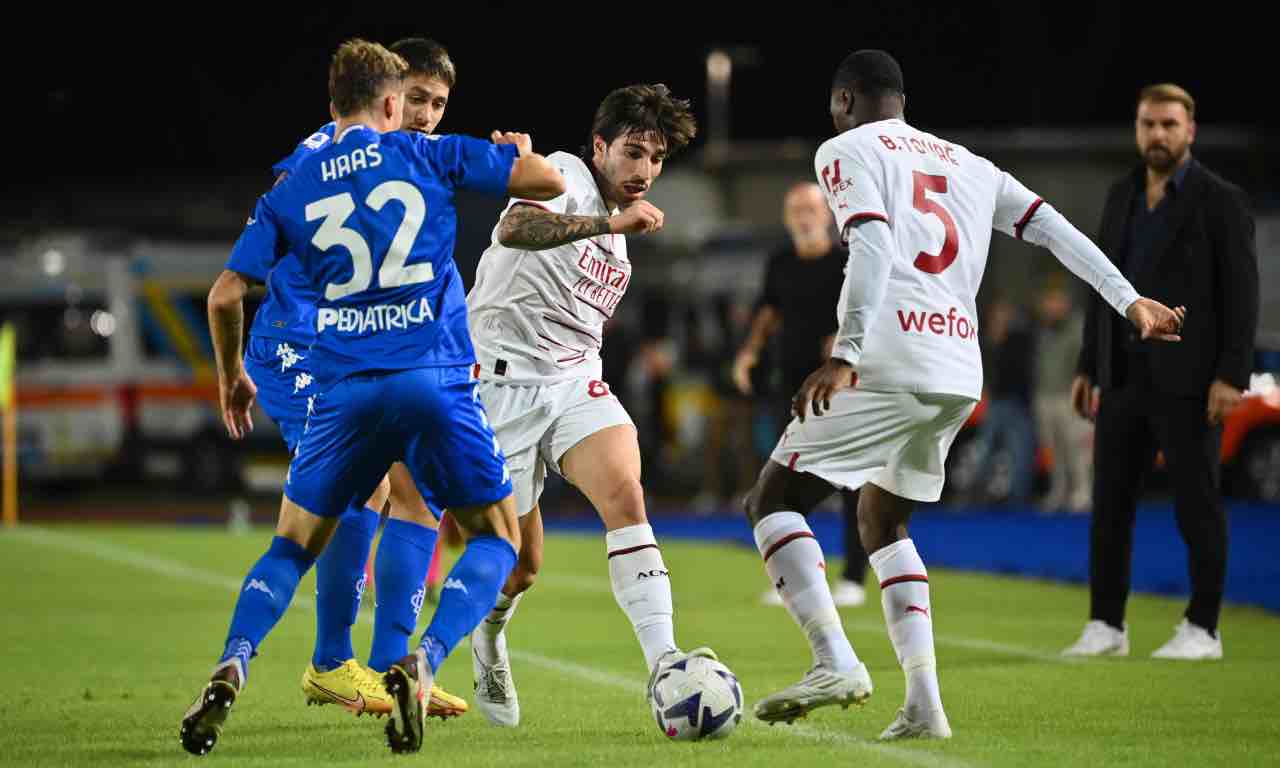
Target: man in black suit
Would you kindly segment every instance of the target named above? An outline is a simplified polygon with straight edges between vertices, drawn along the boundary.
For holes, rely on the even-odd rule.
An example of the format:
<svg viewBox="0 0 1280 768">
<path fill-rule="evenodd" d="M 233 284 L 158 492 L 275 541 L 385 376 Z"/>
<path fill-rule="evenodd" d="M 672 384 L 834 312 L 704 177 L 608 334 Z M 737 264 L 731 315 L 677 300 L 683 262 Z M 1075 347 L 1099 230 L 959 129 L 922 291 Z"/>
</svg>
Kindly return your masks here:
<svg viewBox="0 0 1280 768">
<path fill-rule="evenodd" d="M 1104 208 L 1099 243 L 1140 293 L 1167 304 L 1187 306 L 1181 344 L 1161 345 L 1142 343 L 1094 298 L 1090 304 L 1071 400 L 1077 413 L 1096 422 L 1090 576 L 1092 613 L 1081 638 L 1063 654 L 1079 656 L 1127 655 L 1130 643 L 1123 616 L 1129 587 L 1134 516 L 1143 481 L 1159 448 L 1172 477 L 1178 528 L 1188 548 L 1192 597 L 1173 638 L 1152 654 L 1155 658 L 1216 659 L 1223 655 L 1218 623 L 1226 570 L 1227 526 L 1219 491 L 1221 424 L 1248 386 L 1258 312 L 1258 278 L 1252 214 L 1242 190 L 1201 166 L 1189 153 L 1195 136 L 1194 101 L 1182 87 L 1165 84 L 1144 88 L 1137 103 L 1136 138 L 1144 163 L 1112 186 Z"/>
</svg>

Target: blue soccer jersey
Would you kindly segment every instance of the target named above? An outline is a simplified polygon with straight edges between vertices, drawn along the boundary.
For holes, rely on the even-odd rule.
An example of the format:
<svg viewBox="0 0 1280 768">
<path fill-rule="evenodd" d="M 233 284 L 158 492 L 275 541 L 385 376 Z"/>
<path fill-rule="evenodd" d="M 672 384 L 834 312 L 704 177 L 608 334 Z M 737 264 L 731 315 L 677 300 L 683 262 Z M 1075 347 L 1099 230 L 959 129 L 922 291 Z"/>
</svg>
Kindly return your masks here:
<svg viewBox="0 0 1280 768">
<path fill-rule="evenodd" d="M 281 340 L 296 350 L 306 350 L 314 341 L 316 293 L 303 273 L 297 256 L 290 253 L 273 265 L 273 248 L 258 249 L 236 249 L 227 263 L 226 268 L 248 276 L 266 284 L 266 293 L 254 316 L 250 334 L 253 338 Z M 330 122 L 300 142 L 291 154 L 273 165 L 272 172 L 277 179 L 292 173 L 304 158 L 331 143 L 336 124 Z"/>
<path fill-rule="evenodd" d="M 274 267 L 292 250 L 309 285 L 316 291 L 315 339 L 310 362 L 320 390 L 354 373 L 469 364 L 475 359 L 466 325 L 465 294 L 452 255 L 456 234 L 455 189 L 465 188 L 503 197 L 518 152 L 515 147 L 459 136 L 430 136 L 397 132 L 380 134 L 364 126 L 352 126 L 341 136 L 302 158 L 289 176 L 261 199 L 233 251 L 229 264 L 266 260 Z"/>
</svg>

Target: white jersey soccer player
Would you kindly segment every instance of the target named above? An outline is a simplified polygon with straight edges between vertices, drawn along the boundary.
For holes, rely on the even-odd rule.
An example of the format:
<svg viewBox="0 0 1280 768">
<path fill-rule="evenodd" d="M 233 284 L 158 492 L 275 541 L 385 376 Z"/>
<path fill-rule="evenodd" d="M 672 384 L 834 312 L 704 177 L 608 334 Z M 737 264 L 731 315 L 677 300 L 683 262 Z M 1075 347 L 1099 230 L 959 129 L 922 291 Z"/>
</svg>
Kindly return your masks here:
<svg viewBox="0 0 1280 768">
<path fill-rule="evenodd" d="M 1117 312 L 1128 315 L 1145 338 L 1175 340 L 1182 314 L 1140 296 L 1089 239 L 1010 175 L 965 148 L 910 126 L 903 119 L 902 72 L 889 53 L 861 50 L 849 56 L 835 73 L 830 108 L 838 134 L 816 152 L 815 172 L 851 252 L 837 312 L 839 327 L 830 360 L 808 378 L 793 402 L 795 414 L 746 502 L 759 552 L 790 613 L 809 637 L 815 664 L 801 682 L 761 700 L 754 709 L 760 720 L 789 722 L 818 706 L 864 702 L 872 692 L 871 680 L 844 633 L 825 579 L 821 550 L 803 516 L 835 488 L 861 489 L 858 525 L 882 590 L 882 604 L 891 640 L 907 678 L 906 704 L 880 738 L 949 737 L 952 732 L 942 706 L 936 673 L 927 572 L 904 528 L 914 502 L 939 499 L 947 451 L 981 395 L 982 381 L 975 298 L 984 271 L 992 229 L 1049 248 L 1062 263 L 1097 290 Z"/>
<path fill-rule="evenodd" d="M 566 193 L 548 203 L 512 200 L 495 229 L 492 244 L 483 254 L 467 304 L 481 401 L 508 462 L 521 523 L 523 543 L 518 563 L 491 614 L 472 634 L 476 703 L 493 724 L 517 726 L 519 709 L 503 631 L 522 592 L 531 586 L 541 561 L 542 527 L 538 502 L 548 469 L 559 473 L 585 493 L 605 524 L 607 559 L 615 599 L 631 621 L 651 673 L 683 657 L 675 644 L 669 575 L 645 514 L 638 444 L 631 418 L 601 378 L 600 350 L 605 322 L 613 315 L 632 278 L 624 234 L 657 231 L 662 225 L 662 213 L 643 199 L 669 154 L 685 146 L 696 130 L 688 102 L 673 98 L 665 85 L 638 85 L 614 90 L 600 105 L 593 120 L 591 153 L 584 158 L 562 152 L 548 156 L 565 177 Z M 712 655 L 706 648 L 690 653 Z"/>
</svg>

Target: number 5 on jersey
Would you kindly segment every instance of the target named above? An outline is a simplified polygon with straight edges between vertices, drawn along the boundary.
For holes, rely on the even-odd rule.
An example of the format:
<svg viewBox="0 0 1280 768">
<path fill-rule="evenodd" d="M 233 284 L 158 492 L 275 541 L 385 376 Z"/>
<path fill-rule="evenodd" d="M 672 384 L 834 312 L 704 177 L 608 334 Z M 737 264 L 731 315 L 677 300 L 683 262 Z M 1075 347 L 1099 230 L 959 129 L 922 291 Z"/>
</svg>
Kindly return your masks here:
<svg viewBox="0 0 1280 768">
<path fill-rule="evenodd" d="M 425 219 L 426 203 L 420 191 L 408 182 L 392 180 L 380 184 L 371 191 L 364 203 L 378 213 L 391 199 L 400 202 L 404 209 L 404 216 L 383 260 L 378 275 L 380 288 L 390 288 L 431 281 L 435 276 L 431 262 L 405 266 L 405 262 Z M 304 211 L 307 222 L 324 219 L 310 242 L 324 252 L 337 245 L 344 247 L 352 258 L 353 270 L 351 279 L 344 283 L 329 283 L 325 289 L 325 300 L 334 301 L 366 290 L 372 282 L 372 260 L 369 245 L 359 232 L 343 226 L 355 209 L 355 203 L 350 193 L 342 193 L 309 204 Z"/>
<path fill-rule="evenodd" d="M 926 196 L 927 191 L 944 195 L 948 189 L 948 178 L 940 175 L 929 175 L 913 170 L 913 207 L 918 211 L 936 216 L 943 224 L 945 237 L 941 251 L 935 255 L 924 251 L 919 252 L 913 263 L 915 267 L 927 273 L 938 274 L 948 268 L 958 256 L 958 235 L 954 219 L 942 205 Z"/>
</svg>

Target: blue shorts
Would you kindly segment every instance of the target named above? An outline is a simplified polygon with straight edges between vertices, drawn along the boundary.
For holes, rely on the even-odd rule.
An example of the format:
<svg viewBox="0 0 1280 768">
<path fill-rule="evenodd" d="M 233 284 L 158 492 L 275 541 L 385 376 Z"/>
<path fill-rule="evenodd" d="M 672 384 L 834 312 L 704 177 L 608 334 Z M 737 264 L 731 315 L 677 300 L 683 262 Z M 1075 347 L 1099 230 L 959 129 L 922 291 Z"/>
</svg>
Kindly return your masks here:
<svg viewBox="0 0 1280 768">
<path fill-rule="evenodd" d="M 310 350 L 293 348 L 291 344 L 275 339 L 251 336 L 245 353 L 244 368 L 257 387 L 257 401 L 279 429 L 292 456 L 305 428 L 308 410 L 308 400 L 316 391 L 311 372 L 306 360 Z"/>
<path fill-rule="evenodd" d="M 324 517 L 340 516 L 351 498 L 368 498 L 394 461 L 403 461 L 432 510 L 493 504 L 513 493 L 505 458 L 489 425 L 468 365 L 353 375 L 341 380 L 314 398 L 314 406 L 291 465 L 284 495 L 311 513 Z"/>
</svg>

